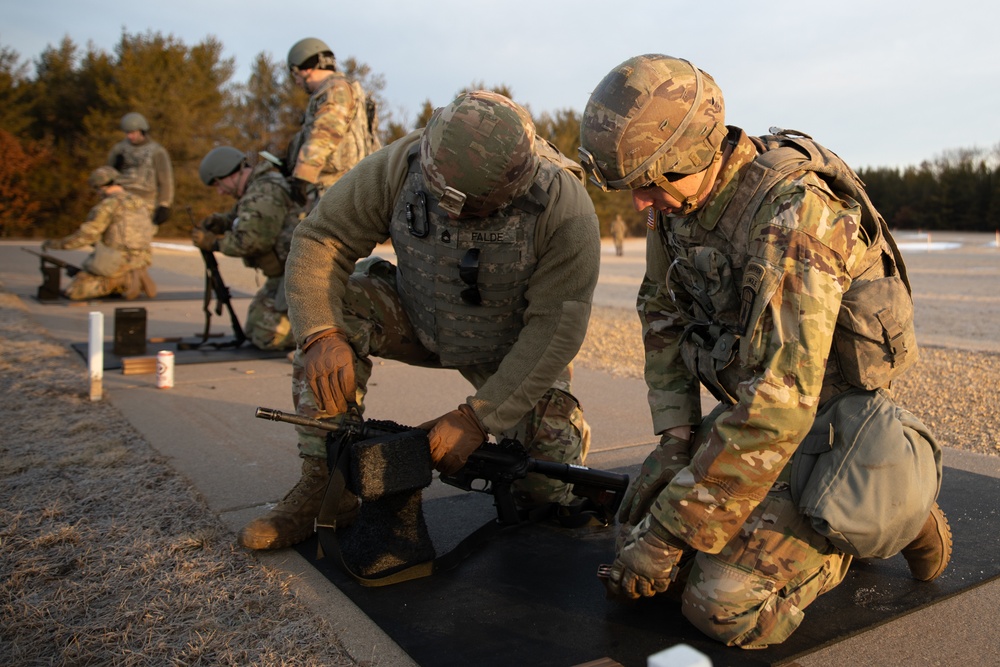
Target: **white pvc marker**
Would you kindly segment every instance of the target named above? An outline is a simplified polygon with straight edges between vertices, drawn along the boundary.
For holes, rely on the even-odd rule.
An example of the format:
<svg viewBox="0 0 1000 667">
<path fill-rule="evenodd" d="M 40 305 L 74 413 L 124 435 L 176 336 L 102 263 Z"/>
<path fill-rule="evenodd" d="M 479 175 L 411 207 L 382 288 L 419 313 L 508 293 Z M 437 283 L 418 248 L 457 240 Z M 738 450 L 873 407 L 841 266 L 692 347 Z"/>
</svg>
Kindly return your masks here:
<svg viewBox="0 0 1000 667">
<path fill-rule="evenodd" d="M 98 401 L 102 398 L 104 330 L 104 317 L 102 312 L 89 312 L 88 360 L 90 383 L 90 401 Z"/>
</svg>

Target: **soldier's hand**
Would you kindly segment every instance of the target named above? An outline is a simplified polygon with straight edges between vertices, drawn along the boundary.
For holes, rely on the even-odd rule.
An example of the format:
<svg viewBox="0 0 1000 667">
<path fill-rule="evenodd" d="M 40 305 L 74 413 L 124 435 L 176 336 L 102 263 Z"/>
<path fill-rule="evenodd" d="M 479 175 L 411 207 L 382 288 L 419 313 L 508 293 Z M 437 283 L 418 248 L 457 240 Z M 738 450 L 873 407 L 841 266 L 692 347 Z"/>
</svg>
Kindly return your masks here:
<svg viewBox="0 0 1000 667">
<path fill-rule="evenodd" d="M 665 432 L 661 439 L 660 444 L 647 456 L 637 477 L 627 491 L 620 508 L 618 518 L 621 523 L 635 525 L 645 516 L 654 501 L 677 473 L 690 463 L 690 442 Z"/>
<path fill-rule="evenodd" d="M 43 251 L 55 249 L 59 249 L 60 247 L 59 243 L 55 240 L 48 239 L 43 241 L 41 245 L 41 250 Z"/>
<path fill-rule="evenodd" d="M 155 208 L 152 218 L 153 223 L 158 226 L 163 224 L 169 219 L 171 211 L 169 207 L 165 206 L 159 206 Z"/>
<path fill-rule="evenodd" d="M 309 182 L 297 177 L 290 177 L 289 184 L 291 188 L 291 196 L 294 202 L 300 206 L 305 206 L 309 199 L 315 192 L 315 184 Z"/>
<path fill-rule="evenodd" d="M 445 474 L 453 474 L 464 466 L 470 454 L 483 444 L 489 436 L 470 405 L 463 403 L 456 409 L 430 422 L 424 424 L 419 427 L 427 430 L 432 462 L 437 470 Z"/>
<path fill-rule="evenodd" d="M 683 543 L 648 514 L 639 524 L 634 527 L 617 550 L 616 558 L 604 583 L 610 596 L 632 600 L 664 592 L 676 576 L 678 564 L 683 554 Z"/>
<path fill-rule="evenodd" d="M 199 223 L 199 227 L 219 235 L 223 235 L 232 228 L 232 223 L 230 219 L 226 214 L 218 213 L 213 213 L 206 217 Z"/>
<path fill-rule="evenodd" d="M 218 236 L 212 232 L 199 227 L 194 227 L 191 232 L 191 237 L 194 245 L 202 250 L 211 251 L 217 250 L 217 246 Z"/>
<path fill-rule="evenodd" d="M 330 328 L 309 337 L 302 347 L 302 360 L 306 378 L 315 397 L 320 410 L 332 415 L 345 413 L 348 409 L 348 405 L 356 403 L 356 393 L 355 358 L 353 350 L 343 332 L 336 328 Z"/>
</svg>

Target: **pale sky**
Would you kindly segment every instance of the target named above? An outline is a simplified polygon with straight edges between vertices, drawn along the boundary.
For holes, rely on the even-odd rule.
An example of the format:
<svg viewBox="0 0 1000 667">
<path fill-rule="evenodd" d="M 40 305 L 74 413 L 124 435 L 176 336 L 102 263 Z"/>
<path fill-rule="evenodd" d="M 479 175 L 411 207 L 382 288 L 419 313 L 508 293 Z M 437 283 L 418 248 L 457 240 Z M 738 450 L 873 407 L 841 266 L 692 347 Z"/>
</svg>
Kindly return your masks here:
<svg viewBox="0 0 1000 667">
<path fill-rule="evenodd" d="M 582 112 L 592 88 L 616 65 L 635 54 L 662 53 L 687 59 L 716 78 L 725 95 L 727 123 L 761 135 L 772 125 L 805 131 L 856 167 L 917 165 L 954 149 L 992 149 L 1000 145 L 1000 52 L 995 27 L 1000 24 L 1000 4 L 978 0 L 882 0 L 825 2 L 749 0 L 713 2 L 554 0 L 479 2 L 472 0 L 383 0 L 376 2 L 225 0 L 0 0 L 0 45 L 13 49 L 28 63 L 67 35 L 83 49 L 89 42 L 110 53 L 122 33 L 162 32 L 192 46 L 211 34 L 238 65 L 233 82 L 245 82 L 254 56 L 265 51 L 282 63 L 290 46 L 301 37 L 318 37 L 330 45 L 339 60 L 352 56 L 386 77 L 384 95 L 392 112 L 412 123 L 425 99 L 437 107 L 448 103 L 460 89 L 478 83 L 509 86 L 516 100 L 537 113 L 571 108 Z"/>
</svg>

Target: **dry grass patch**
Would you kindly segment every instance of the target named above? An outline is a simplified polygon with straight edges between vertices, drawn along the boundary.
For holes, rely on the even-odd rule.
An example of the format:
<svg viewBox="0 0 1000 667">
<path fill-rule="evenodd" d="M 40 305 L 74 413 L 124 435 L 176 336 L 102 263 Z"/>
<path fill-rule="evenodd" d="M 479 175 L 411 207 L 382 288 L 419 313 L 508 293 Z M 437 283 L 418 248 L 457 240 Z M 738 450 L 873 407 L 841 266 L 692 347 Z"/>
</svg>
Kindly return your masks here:
<svg viewBox="0 0 1000 667">
<path fill-rule="evenodd" d="M 7 665 L 357 665 L 343 650 L 329 625 L 294 597 L 279 575 L 233 545 L 233 537 L 184 479 L 176 475 L 109 402 L 90 403 L 85 369 L 77 357 L 39 332 L 16 297 L 0 292 L 0 451 L 0 654 Z"/>
</svg>

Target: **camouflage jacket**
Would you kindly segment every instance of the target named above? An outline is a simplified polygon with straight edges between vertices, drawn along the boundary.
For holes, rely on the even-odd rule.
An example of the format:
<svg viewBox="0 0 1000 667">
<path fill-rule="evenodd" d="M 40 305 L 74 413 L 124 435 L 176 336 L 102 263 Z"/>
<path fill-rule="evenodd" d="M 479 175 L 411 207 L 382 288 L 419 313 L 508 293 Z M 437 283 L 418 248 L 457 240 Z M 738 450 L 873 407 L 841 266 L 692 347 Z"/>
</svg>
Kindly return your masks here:
<svg viewBox="0 0 1000 667">
<path fill-rule="evenodd" d="M 284 264 L 290 243 L 292 228 L 298 221 L 297 211 L 291 200 L 287 182 L 277 169 L 268 161 L 264 160 L 254 167 L 249 177 L 244 193 L 230 212 L 231 227 L 218 241 L 219 250 L 225 255 L 243 258 L 244 264 L 252 268 L 260 268 L 269 278 L 284 274 Z"/>
<path fill-rule="evenodd" d="M 127 192 L 120 192 L 104 197 L 89 213 L 87 219 L 77 231 L 61 240 L 56 247 L 71 249 L 94 245 L 99 241 L 109 247 L 123 252 L 128 266 L 133 267 L 150 265 L 152 257 L 151 244 L 155 229 L 150 217 L 149 209 L 143 200 L 136 196 Z"/>
<path fill-rule="evenodd" d="M 322 193 L 366 155 L 368 151 L 365 141 L 367 121 L 366 108 L 366 97 L 361 85 L 336 71 L 311 95 L 306 111 L 302 128 L 292 140 L 289 151 L 293 176 L 318 185 Z"/>
<path fill-rule="evenodd" d="M 122 175 L 121 185 L 129 192 L 143 199 L 151 209 L 159 206 L 170 207 L 174 197 L 174 184 L 171 160 L 165 148 L 155 141 L 148 139 L 141 144 L 135 145 L 125 138 L 113 146 L 108 159 L 108 164 L 118 170 Z"/>
<path fill-rule="evenodd" d="M 487 430 L 495 434 L 512 427 L 532 408 L 576 354 L 584 338 L 599 270 L 600 244 L 598 220 L 591 201 L 580 180 L 561 169 L 548 188 L 548 204 L 538 217 L 533 242 L 538 259 L 524 294 L 526 302 L 517 339 L 498 368 L 469 401 Z M 371 254 L 375 247 L 389 239 L 393 210 L 407 181 L 409 149 L 421 139 L 419 130 L 378 151 L 349 172 L 322 199 L 314 211 L 296 228 L 286 268 L 286 288 L 290 318 L 298 341 L 325 328 L 344 325 L 342 306 L 347 282 L 357 260 Z"/>
<path fill-rule="evenodd" d="M 850 287 L 852 271 L 868 248 L 860 230 L 860 206 L 853 200 L 843 200 L 812 172 L 797 172 L 779 182 L 754 214 L 743 244 L 736 244 L 715 229 L 740 184 L 741 178 L 758 153 L 747 135 L 734 127 L 728 136 L 733 149 L 705 206 L 687 217 L 656 216 L 647 238 L 647 272 L 637 297 L 646 357 L 646 379 L 655 432 L 660 433 L 674 426 L 697 425 L 701 421 L 699 373 L 707 359 L 726 354 L 732 361 L 714 377 L 730 405 L 709 424 L 703 424 L 694 443 L 690 466 L 678 473 L 654 503 L 651 512 L 665 527 L 697 549 L 715 554 L 724 546 L 771 487 L 812 424 L 818 406 L 842 295 Z"/>
</svg>

